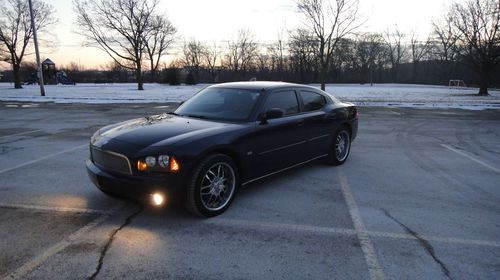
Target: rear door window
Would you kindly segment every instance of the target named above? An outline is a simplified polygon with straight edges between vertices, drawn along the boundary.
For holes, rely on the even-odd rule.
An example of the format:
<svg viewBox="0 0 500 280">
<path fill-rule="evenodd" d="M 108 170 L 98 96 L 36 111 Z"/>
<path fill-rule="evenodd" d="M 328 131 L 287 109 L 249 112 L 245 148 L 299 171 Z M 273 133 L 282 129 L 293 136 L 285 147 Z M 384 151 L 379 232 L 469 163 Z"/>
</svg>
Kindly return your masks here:
<svg viewBox="0 0 500 280">
<path fill-rule="evenodd" d="M 284 115 L 290 115 L 295 114 L 299 112 L 299 106 L 296 94 L 294 90 L 285 90 L 287 91 L 272 92 L 268 97 L 266 101 L 265 110 L 266 111 L 270 109 L 277 108 L 284 110 Z"/>
<path fill-rule="evenodd" d="M 303 111 L 306 111 L 305 112 L 318 110 L 322 108 L 326 105 L 326 100 L 324 96 L 320 94 L 310 91 L 300 91 L 300 95 L 304 106 Z"/>
</svg>

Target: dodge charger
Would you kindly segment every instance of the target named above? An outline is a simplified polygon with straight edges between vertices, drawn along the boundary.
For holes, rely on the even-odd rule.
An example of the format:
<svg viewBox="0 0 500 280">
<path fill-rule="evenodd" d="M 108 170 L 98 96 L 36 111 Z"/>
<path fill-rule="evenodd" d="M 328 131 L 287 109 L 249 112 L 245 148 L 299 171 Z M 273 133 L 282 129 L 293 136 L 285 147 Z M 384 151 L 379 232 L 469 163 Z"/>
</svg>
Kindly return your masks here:
<svg viewBox="0 0 500 280">
<path fill-rule="evenodd" d="M 255 181 L 321 158 L 331 165 L 342 165 L 348 158 L 352 141 L 356 137 L 358 126 L 357 108 L 352 104 L 340 101 L 330 94 L 310 86 L 278 82 L 236 82 L 209 86 L 194 95 L 172 112 L 130 120 L 100 128 L 92 137 L 90 143 L 90 156 L 86 163 L 88 174 L 94 184 L 106 194 L 127 197 L 140 201 L 148 200 L 156 206 L 175 201 L 182 203 L 191 212 L 206 217 L 215 216 L 225 211 L 233 201 L 239 188 Z"/>
</svg>

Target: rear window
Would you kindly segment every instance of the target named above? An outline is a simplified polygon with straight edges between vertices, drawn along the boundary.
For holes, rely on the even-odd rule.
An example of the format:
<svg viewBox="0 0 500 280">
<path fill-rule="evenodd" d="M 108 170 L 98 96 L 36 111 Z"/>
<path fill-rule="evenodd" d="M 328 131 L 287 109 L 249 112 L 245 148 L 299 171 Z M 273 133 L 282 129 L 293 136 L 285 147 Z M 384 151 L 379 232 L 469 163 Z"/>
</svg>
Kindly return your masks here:
<svg viewBox="0 0 500 280">
<path fill-rule="evenodd" d="M 326 103 L 326 100 L 324 96 L 320 94 L 314 92 L 308 91 L 301 91 L 300 94 L 301 97 L 304 105 L 304 110 L 305 112 L 318 110 L 324 107 Z"/>
</svg>

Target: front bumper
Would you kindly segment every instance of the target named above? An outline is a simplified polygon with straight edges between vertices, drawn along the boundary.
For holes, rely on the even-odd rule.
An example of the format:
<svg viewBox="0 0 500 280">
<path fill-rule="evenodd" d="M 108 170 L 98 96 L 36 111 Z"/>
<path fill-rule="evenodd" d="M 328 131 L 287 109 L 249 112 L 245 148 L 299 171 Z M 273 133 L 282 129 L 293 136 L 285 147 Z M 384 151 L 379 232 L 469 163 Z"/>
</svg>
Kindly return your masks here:
<svg viewBox="0 0 500 280">
<path fill-rule="evenodd" d="M 141 201 L 148 198 L 151 193 L 160 192 L 167 196 L 167 198 L 173 197 L 182 198 L 184 187 L 182 178 L 182 174 L 165 174 L 165 176 L 159 177 L 137 176 L 121 174 L 117 174 L 110 172 L 104 170 L 95 165 L 89 158 L 86 162 L 86 166 L 89 177 L 94 184 L 101 190 L 110 194 L 129 198 L 137 201 Z"/>
</svg>

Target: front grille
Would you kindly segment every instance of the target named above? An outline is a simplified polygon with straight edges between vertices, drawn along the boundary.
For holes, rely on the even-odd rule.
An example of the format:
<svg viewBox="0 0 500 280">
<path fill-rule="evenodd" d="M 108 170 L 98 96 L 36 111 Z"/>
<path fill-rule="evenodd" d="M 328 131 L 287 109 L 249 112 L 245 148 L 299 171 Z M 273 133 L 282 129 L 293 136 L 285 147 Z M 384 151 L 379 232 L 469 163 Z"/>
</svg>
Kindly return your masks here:
<svg viewBox="0 0 500 280">
<path fill-rule="evenodd" d="M 91 156 L 92 162 L 103 169 L 117 172 L 127 174 L 132 174 L 130 163 L 127 157 L 123 155 L 114 152 L 103 150 L 97 148 L 92 146 L 90 150 L 91 152 Z"/>
</svg>

